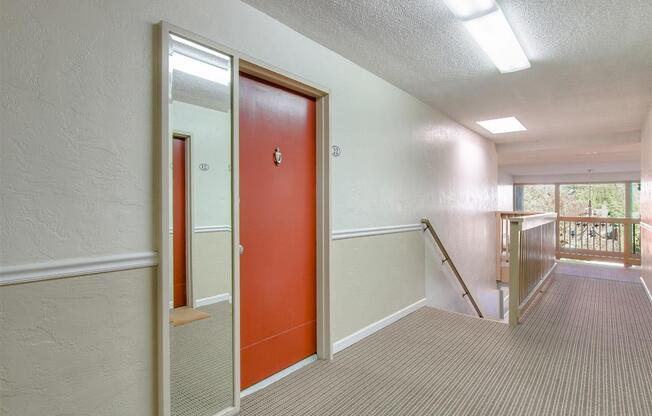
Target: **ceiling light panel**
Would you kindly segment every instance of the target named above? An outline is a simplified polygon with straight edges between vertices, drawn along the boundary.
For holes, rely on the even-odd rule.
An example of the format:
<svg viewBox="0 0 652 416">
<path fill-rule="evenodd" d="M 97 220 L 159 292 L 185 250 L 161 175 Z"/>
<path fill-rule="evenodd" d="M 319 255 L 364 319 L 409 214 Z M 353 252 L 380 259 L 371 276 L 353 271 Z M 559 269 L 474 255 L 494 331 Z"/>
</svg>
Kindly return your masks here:
<svg viewBox="0 0 652 416">
<path fill-rule="evenodd" d="M 523 125 L 517 118 L 512 116 L 503 118 L 480 121 L 476 123 L 481 126 L 490 132 L 494 134 L 508 133 L 513 132 L 525 131 L 527 130 Z"/>
<path fill-rule="evenodd" d="M 494 0 L 443 0 L 447 6 L 455 16 L 461 19 L 466 19 L 485 14 L 497 7 Z"/>
<path fill-rule="evenodd" d="M 501 10 L 498 10 L 477 18 L 463 22 L 464 25 L 474 39 L 493 62 L 501 73 L 508 73 L 530 68 L 530 63 L 505 17 Z"/>
</svg>

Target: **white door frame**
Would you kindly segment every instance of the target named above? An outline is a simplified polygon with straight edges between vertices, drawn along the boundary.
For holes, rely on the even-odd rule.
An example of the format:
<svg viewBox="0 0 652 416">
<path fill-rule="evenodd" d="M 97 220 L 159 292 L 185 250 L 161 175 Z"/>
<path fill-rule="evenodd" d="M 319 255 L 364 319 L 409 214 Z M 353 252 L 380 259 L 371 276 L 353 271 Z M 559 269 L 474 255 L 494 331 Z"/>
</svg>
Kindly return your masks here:
<svg viewBox="0 0 652 416">
<path fill-rule="evenodd" d="M 328 89 L 283 70 L 267 64 L 216 42 L 165 22 L 158 23 L 159 58 L 159 79 L 158 98 L 159 108 L 157 125 L 160 150 L 159 170 L 160 182 L 159 209 L 159 238 L 158 299 L 158 369 L 159 415 L 170 416 L 169 282 L 170 259 L 169 236 L 169 149 L 168 142 L 172 134 L 169 124 L 169 33 L 173 33 L 228 55 L 233 59 L 232 73 L 232 273 L 233 325 L 232 329 L 233 347 L 233 406 L 214 416 L 228 416 L 238 414 L 240 407 L 240 296 L 239 176 L 239 72 L 244 72 L 312 97 L 316 99 L 316 166 L 317 182 L 316 186 L 317 246 L 316 260 L 317 298 L 317 354 L 320 359 L 332 359 L 330 296 L 330 251 L 331 233 L 330 162 L 330 93 Z"/>
</svg>

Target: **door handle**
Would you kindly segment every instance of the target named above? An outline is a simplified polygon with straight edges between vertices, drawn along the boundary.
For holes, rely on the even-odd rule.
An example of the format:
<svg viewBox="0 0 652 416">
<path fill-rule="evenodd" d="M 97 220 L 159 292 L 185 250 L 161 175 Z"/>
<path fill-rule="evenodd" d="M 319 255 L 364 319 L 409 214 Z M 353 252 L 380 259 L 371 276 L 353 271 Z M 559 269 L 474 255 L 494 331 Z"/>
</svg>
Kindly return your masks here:
<svg viewBox="0 0 652 416">
<path fill-rule="evenodd" d="M 241 243 L 239 246 L 239 253 L 241 256 L 244 252 L 244 247 Z"/>
</svg>

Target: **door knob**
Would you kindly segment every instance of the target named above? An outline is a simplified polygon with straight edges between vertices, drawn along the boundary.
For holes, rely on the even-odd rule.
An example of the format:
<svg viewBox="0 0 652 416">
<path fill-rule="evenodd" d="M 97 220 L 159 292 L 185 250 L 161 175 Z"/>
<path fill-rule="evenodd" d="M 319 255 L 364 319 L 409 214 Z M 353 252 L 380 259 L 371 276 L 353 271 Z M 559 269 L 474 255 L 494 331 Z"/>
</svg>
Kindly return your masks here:
<svg viewBox="0 0 652 416">
<path fill-rule="evenodd" d="M 244 252 L 244 247 L 241 243 L 239 246 L 239 253 L 241 256 Z"/>
<path fill-rule="evenodd" d="M 282 163 L 283 157 L 282 153 L 279 147 L 278 146 L 275 150 L 274 155 L 274 162 L 276 166 L 278 166 Z"/>
</svg>

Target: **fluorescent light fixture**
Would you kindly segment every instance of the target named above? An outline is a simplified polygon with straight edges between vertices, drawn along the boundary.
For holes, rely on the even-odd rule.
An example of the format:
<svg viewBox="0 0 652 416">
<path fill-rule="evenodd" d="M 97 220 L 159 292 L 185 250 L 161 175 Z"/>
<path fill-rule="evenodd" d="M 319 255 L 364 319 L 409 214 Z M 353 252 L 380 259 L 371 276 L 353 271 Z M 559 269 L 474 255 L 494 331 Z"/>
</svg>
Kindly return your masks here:
<svg viewBox="0 0 652 416">
<path fill-rule="evenodd" d="M 521 123 L 517 118 L 512 116 L 503 118 L 480 121 L 476 123 L 481 126 L 490 132 L 494 134 L 506 133 L 522 131 L 526 131 L 527 130 Z"/>
<path fill-rule="evenodd" d="M 530 68 L 530 63 L 501 10 L 499 9 L 480 17 L 462 22 L 471 35 L 493 62 L 501 73 L 508 73 Z"/>
<path fill-rule="evenodd" d="M 176 52 L 170 56 L 172 69 L 176 70 L 217 83 L 225 85 L 228 85 L 230 81 L 229 71 L 223 68 L 213 65 L 204 62 Z"/>
<path fill-rule="evenodd" d="M 461 19 L 467 19 L 484 14 L 497 7 L 494 0 L 444 0 L 447 6 L 455 16 Z"/>
</svg>

